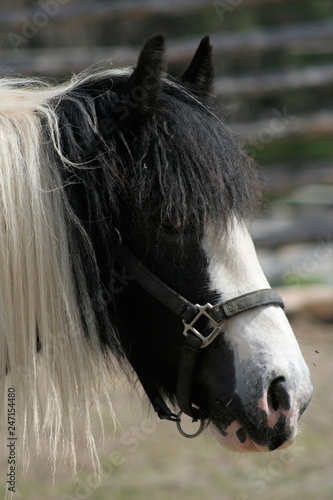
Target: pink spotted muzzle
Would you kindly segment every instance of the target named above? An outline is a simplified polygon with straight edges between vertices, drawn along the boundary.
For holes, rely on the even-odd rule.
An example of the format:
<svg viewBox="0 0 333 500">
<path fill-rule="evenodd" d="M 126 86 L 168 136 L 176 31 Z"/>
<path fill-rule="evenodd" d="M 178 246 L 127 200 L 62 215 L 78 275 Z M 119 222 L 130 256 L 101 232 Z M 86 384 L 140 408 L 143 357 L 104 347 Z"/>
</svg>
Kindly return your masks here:
<svg viewBox="0 0 333 500">
<path fill-rule="evenodd" d="M 247 452 L 259 452 L 285 448 L 293 442 L 297 434 L 299 420 L 309 403 L 312 395 L 312 387 L 309 377 L 303 376 L 301 384 L 297 385 L 295 379 L 287 379 L 283 376 L 274 378 L 257 401 L 256 406 L 253 402 L 254 391 L 250 384 L 247 387 L 247 394 L 243 394 L 243 401 L 239 394 L 235 394 L 234 398 L 229 401 L 224 412 L 222 408 L 219 413 L 220 417 L 215 422 L 215 434 L 218 441 L 225 447 L 234 451 Z M 219 399 L 218 404 L 224 403 Z"/>
</svg>

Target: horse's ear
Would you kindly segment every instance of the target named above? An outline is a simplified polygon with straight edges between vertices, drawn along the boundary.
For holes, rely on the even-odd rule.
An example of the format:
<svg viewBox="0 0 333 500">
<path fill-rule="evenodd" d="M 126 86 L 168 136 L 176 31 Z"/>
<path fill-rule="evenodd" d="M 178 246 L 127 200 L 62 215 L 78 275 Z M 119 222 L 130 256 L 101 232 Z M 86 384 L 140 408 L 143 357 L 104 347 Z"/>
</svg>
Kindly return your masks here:
<svg viewBox="0 0 333 500">
<path fill-rule="evenodd" d="M 209 36 L 207 36 L 202 39 L 188 68 L 180 77 L 180 81 L 190 83 L 193 87 L 193 92 L 202 95 L 202 93 L 210 93 L 213 89 L 213 84 L 215 73 L 212 58 L 212 45 L 211 47 Z"/>
<path fill-rule="evenodd" d="M 146 42 L 140 53 L 137 64 L 134 70 L 123 87 L 121 93 L 121 98 L 125 100 L 129 112 L 126 118 L 126 126 L 132 125 L 151 115 L 155 112 L 162 85 L 162 76 L 165 69 L 165 48 L 164 37 L 157 35 Z"/>
</svg>

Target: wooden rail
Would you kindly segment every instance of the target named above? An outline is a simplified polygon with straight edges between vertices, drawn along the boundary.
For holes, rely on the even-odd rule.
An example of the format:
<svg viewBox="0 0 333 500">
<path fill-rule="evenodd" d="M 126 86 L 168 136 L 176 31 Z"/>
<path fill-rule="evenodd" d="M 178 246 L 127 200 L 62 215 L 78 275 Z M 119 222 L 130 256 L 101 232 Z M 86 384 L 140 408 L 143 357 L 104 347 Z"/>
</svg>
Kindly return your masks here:
<svg viewBox="0 0 333 500">
<path fill-rule="evenodd" d="M 267 165 L 262 175 L 264 178 L 269 190 L 270 195 L 276 197 L 282 196 L 284 197 L 290 192 L 308 185 L 333 185 L 333 162 L 328 160 L 316 161 L 311 162 L 299 160 L 292 162 L 287 162 L 283 164 Z"/>
<path fill-rule="evenodd" d="M 281 224 L 281 221 L 269 221 L 270 228 L 266 227 L 257 228 L 252 230 L 251 234 L 257 247 L 274 249 L 283 245 L 287 245 L 301 243 L 307 243 L 317 241 L 328 241 L 332 246 L 333 229 L 332 211 L 328 213 L 314 214 L 300 214 L 297 218 L 293 219 L 289 217 L 285 224 Z"/>
<path fill-rule="evenodd" d="M 333 64 L 310 66 L 297 69 L 293 69 L 268 73 L 260 73 L 217 78 L 215 84 L 215 89 L 218 94 L 225 96 L 231 95 L 246 96 L 256 96 L 264 94 L 275 94 L 288 91 L 316 88 L 320 88 L 329 85 L 333 85 Z"/>
<path fill-rule="evenodd" d="M 15 50 L 8 48 L 0 49 L 1 73 L 12 71 L 25 74 L 36 74 L 40 73 L 49 76 L 70 74 L 72 70 L 80 71 L 93 64 L 103 60 L 111 60 L 116 66 L 135 62 L 139 49 L 138 47 L 87 47 L 75 48 L 71 47 L 59 48 L 26 49 L 24 43 Z M 227 53 L 235 53 L 266 52 L 277 49 L 282 50 L 296 44 L 298 48 L 303 45 L 307 47 L 310 42 L 321 41 L 333 41 L 333 19 L 322 22 L 314 23 L 306 23 L 299 25 L 280 26 L 268 29 L 261 29 L 245 33 L 212 34 L 211 39 L 216 57 L 222 57 Z M 171 61 L 189 60 L 198 44 L 198 36 L 192 36 L 168 41 L 168 56 Z M 238 88 L 245 87 L 248 83 L 252 90 L 255 85 L 252 75 L 248 75 L 247 79 L 239 80 Z M 262 85 L 270 86 L 275 89 L 273 81 L 274 75 L 262 76 Z M 225 87 L 226 91 L 231 88 L 235 80 L 218 80 L 218 86 Z M 331 69 L 327 69 L 330 78 L 332 78 Z M 290 72 L 289 80 L 293 78 L 294 73 Z M 312 78 L 308 72 L 307 79 Z M 324 75 L 324 67 L 320 70 Z"/>
<path fill-rule="evenodd" d="M 228 0 L 160 0 L 157 2 L 153 0 L 113 0 L 109 2 L 97 2 L 85 4 L 79 2 L 66 5 L 65 1 L 62 2 L 55 0 L 54 4 L 58 4 L 60 8 L 56 15 L 59 20 L 75 18 L 76 22 L 81 20 L 86 21 L 87 17 L 95 21 L 101 17 L 109 19 L 120 14 L 124 15 L 130 12 L 133 16 L 144 12 L 147 16 L 151 16 L 157 13 L 180 13 L 184 11 L 191 11 L 197 8 L 211 7 L 217 10 L 228 4 Z M 43 0 L 40 4 L 38 1 L 36 6 L 28 8 L 2 9 L 0 20 L 0 25 L 10 25 L 14 26 L 22 23 L 22 19 L 26 18 L 30 18 L 43 7 Z M 240 0 L 238 4 L 234 2 L 229 3 L 230 8 L 239 6 L 255 8 L 275 4 L 289 4 L 298 3 L 300 0 Z"/>
<path fill-rule="evenodd" d="M 258 144 L 264 145 L 269 143 L 273 140 L 288 137 L 302 137 L 313 138 L 323 136 L 329 136 L 333 137 L 333 111 L 322 110 L 308 115 L 295 115 L 289 114 L 287 108 L 279 110 L 273 109 L 271 118 L 267 120 L 259 120 L 251 122 L 239 123 L 231 123 L 230 128 L 246 142 L 256 138 L 256 144 L 252 140 L 253 145 Z"/>
</svg>

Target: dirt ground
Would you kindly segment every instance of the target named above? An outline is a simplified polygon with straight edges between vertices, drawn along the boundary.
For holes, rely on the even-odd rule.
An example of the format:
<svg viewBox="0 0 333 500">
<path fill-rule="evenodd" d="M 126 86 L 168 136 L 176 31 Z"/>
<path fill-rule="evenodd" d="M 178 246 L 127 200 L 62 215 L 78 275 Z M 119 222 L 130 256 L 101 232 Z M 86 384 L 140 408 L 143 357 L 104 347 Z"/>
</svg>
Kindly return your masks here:
<svg viewBox="0 0 333 500">
<path fill-rule="evenodd" d="M 295 443 L 288 449 L 268 454 L 248 455 L 236 455 L 221 448 L 209 431 L 194 440 L 187 440 L 179 435 L 173 423 L 158 421 L 142 402 L 136 391 L 124 386 L 117 391 L 114 397 L 115 410 L 122 427 L 114 433 L 109 415 L 105 413 L 106 441 L 100 453 L 104 474 L 103 484 L 97 485 L 91 471 L 79 455 L 79 480 L 75 483 L 71 483 L 71 474 L 66 465 L 60 463 L 54 482 L 45 456 L 36 458 L 27 477 L 17 475 L 18 493 L 12 498 L 35 500 L 168 500 L 175 498 L 185 500 L 198 500 L 204 498 L 208 500 L 333 500 L 333 426 L 332 422 L 333 408 L 333 324 L 316 321 L 311 315 L 304 313 L 291 318 L 293 327 L 311 371 L 314 388 L 313 402 L 302 419 L 301 432 Z M 6 453 L 0 464 L 0 499 L 5 496 Z M 78 421 L 78 436 L 82 424 Z"/>
</svg>

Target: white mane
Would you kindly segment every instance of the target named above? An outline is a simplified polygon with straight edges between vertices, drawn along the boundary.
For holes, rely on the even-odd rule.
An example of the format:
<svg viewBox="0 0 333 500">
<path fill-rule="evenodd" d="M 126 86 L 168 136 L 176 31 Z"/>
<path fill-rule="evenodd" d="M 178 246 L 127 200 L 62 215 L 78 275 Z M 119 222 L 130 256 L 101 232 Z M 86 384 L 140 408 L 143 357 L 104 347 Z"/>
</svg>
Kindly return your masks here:
<svg viewBox="0 0 333 500">
<path fill-rule="evenodd" d="M 6 412 L 7 390 L 10 386 L 16 390 L 16 426 L 20 449 L 24 451 L 23 465 L 28 465 L 28 443 L 35 441 L 39 447 L 41 436 L 46 436 L 49 442 L 52 459 L 56 459 L 58 443 L 63 442 L 75 469 L 76 462 L 74 448 L 75 433 L 74 426 L 74 415 L 79 407 L 86 426 L 86 436 L 91 458 L 97 472 L 99 467 L 95 444 L 92 434 L 89 410 L 92 404 L 99 410 L 100 393 L 104 393 L 109 401 L 108 372 L 106 355 L 101 352 L 93 317 L 88 310 L 86 316 L 91 318 L 88 341 L 83 328 L 76 296 L 59 184 L 47 154 L 42 135 L 42 118 L 50 129 L 54 149 L 59 150 L 57 120 L 53 110 L 48 104 L 49 100 L 67 91 L 72 84 L 56 88 L 34 82 L 3 79 L 0 83 L 0 325 L 0 396 Z M 1 427 L 5 436 L 7 425 L 3 420 Z"/>
</svg>

